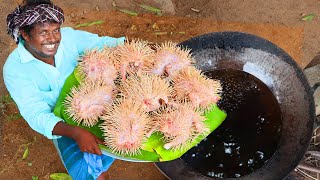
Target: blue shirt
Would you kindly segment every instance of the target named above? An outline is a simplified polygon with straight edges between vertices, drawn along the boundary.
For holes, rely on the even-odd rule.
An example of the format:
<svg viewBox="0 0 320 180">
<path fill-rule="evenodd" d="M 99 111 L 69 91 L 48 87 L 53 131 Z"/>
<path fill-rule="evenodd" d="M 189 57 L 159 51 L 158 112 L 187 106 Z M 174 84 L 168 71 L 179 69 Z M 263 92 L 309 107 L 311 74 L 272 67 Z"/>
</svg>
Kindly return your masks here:
<svg viewBox="0 0 320 180">
<path fill-rule="evenodd" d="M 61 28 L 61 36 L 62 38 L 55 57 L 55 67 L 35 58 L 30 52 L 25 49 L 23 41 L 20 41 L 17 48 L 10 54 L 3 68 L 3 75 L 5 84 L 11 96 L 16 103 L 23 118 L 27 121 L 31 128 L 51 139 L 59 138 L 61 136 L 52 135 L 53 128 L 61 119 L 53 114 L 53 110 L 57 99 L 67 77 L 72 73 L 78 62 L 77 58 L 87 49 L 106 46 L 113 47 L 124 43 L 125 37 L 118 38 L 106 37 L 108 36 L 100 37 L 96 34 L 65 27 L 67 28 Z"/>
</svg>

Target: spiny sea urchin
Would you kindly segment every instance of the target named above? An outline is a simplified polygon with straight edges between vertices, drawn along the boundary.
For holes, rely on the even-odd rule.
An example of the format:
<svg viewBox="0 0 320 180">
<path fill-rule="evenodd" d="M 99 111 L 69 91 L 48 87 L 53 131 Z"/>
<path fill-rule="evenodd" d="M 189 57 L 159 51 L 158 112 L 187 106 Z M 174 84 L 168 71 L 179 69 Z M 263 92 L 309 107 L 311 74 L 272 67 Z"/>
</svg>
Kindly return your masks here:
<svg viewBox="0 0 320 180">
<path fill-rule="evenodd" d="M 193 62 L 189 49 L 183 49 L 180 47 L 176 45 L 178 44 L 171 42 L 166 42 L 156 47 L 156 52 L 154 64 L 153 68 L 150 71 L 155 74 L 160 75 L 166 75 L 170 77 L 174 76 L 177 73 L 182 69 L 192 64 Z"/>
<path fill-rule="evenodd" d="M 105 139 L 105 143 L 112 151 L 121 155 L 135 155 L 140 153 L 140 149 L 142 145 L 146 140 L 146 134 L 150 128 L 150 124 L 151 120 L 142 108 L 140 104 L 136 102 L 131 99 L 124 99 L 121 101 L 117 101 L 113 107 L 108 110 L 108 111 L 102 118 L 104 121 L 100 126 L 104 134 Z"/>
<path fill-rule="evenodd" d="M 79 124 L 82 123 L 82 125 L 90 127 L 95 125 L 98 121 L 99 116 L 101 116 L 104 112 L 105 107 L 111 105 L 113 101 L 114 96 L 114 92 L 113 87 L 104 84 L 100 82 L 84 82 L 77 87 L 73 87 L 64 102 L 65 110 L 68 115 L 76 122 Z"/>
<path fill-rule="evenodd" d="M 183 103 L 174 108 L 169 108 L 165 109 L 165 111 L 154 116 L 154 120 L 155 124 L 154 126 L 158 128 L 158 131 L 162 132 L 164 136 L 164 142 L 167 142 L 164 146 L 165 149 L 181 150 L 189 147 L 190 143 L 198 136 L 208 134 L 209 131 L 204 122 L 205 118 L 201 116 L 201 112 L 196 110 L 193 106 L 187 103 Z"/>
<path fill-rule="evenodd" d="M 124 97 L 133 99 L 141 104 L 144 109 L 148 112 L 153 111 L 159 108 L 163 104 L 167 104 L 172 94 L 172 88 L 169 82 L 163 79 L 157 75 L 144 73 L 140 73 L 131 76 L 123 82 L 119 88 L 120 92 Z"/>
<path fill-rule="evenodd" d="M 147 68 L 151 66 L 153 62 L 154 52 L 148 45 L 147 41 L 139 40 L 132 40 L 131 42 L 127 42 L 122 46 L 118 46 L 115 51 L 115 55 L 114 60 L 117 70 L 119 70 L 121 75 L 121 77 L 124 81 L 126 79 L 126 75 L 129 74 L 135 73 L 139 71 L 146 71 Z"/>
<path fill-rule="evenodd" d="M 92 81 L 101 81 L 101 80 L 108 85 L 114 86 L 114 81 L 117 77 L 117 71 L 114 65 L 113 60 L 113 53 L 111 49 L 106 47 L 101 50 L 95 49 L 86 51 L 80 58 L 79 69 L 80 73 L 84 76 L 84 78 L 89 80 Z"/>
<path fill-rule="evenodd" d="M 212 103 L 216 103 L 220 98 L 219 94 L 222 89 L 220 82 L 217 80 L 210 79 L 206 77 L 198 70 L 194 66 L 189 66 L 178 73 L 173 79 L 174 85 L 173 84 L 174 93 L 174 97 L 178 100 L 189 100 L 195 107 L 206 108 L 210 107 Z"/>
</svg>

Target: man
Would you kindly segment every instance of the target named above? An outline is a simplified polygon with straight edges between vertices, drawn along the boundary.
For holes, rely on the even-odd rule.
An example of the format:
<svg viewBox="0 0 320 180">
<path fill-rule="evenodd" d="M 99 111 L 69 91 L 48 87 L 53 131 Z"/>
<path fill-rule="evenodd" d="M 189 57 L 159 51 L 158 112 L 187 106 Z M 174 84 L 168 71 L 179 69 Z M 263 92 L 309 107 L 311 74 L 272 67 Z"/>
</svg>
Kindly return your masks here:
<svg viewBox="0 0 320 180">
<path fill-rule="evenodd" d="M 73 71 L 77 64 L 77 57 L 84 52 L 84 50 L 96 47 L 102 47 L 106 45 L 110 47 L 116 46 L 124 43 L 124 38 L 99 37 L 98 35 L 69 28 L 59 28 L 64 20 L 63 10 L 56 5 L 52 4 L 50 0 L 27 0 L 7 17 L 8 32 L 16 42 L 18 46 L 9 56 L 3 68 L 3 75 L 5 84 L 11 96 L 16 103 L 21 114 L 30 126 L 34 130 L 53 140 L 61 158 L 69 174 L 75 179 L 104 179 L 104 173 L 110 166 L 114 159 L 110 157 L 103 155 L 98 147 L 98 143 L 102 143 L 102 141 L 89 132 L 79 127 L 66 124 L 63 120 L 55 116 L 52 112 L 61 89 L 66 79 Z"/>
</svg>

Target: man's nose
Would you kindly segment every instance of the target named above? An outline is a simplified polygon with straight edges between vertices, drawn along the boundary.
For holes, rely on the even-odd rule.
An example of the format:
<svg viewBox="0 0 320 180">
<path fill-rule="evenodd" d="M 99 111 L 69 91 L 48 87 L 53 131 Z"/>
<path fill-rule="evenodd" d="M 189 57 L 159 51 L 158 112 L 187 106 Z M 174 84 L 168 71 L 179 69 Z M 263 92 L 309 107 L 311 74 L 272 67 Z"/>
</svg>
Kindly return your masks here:
<svg viewBox="0 0 320 180">
<path fill-rule="evenodd" d="M 51 33 L 48 33 L 47 37 L 47 41 L 50 42 L 56 42 L 57 38 L 58 39 L 57 35 L 53 32 L 49 32 Z"/>
</svg>

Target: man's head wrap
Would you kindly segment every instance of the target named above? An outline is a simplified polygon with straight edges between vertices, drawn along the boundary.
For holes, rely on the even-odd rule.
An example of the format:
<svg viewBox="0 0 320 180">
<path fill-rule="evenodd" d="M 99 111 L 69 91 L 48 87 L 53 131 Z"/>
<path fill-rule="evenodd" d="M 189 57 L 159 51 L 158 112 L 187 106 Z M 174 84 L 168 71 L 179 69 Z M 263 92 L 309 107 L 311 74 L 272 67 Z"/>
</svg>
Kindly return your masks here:
<svg viewBox="0 0 320 180">
<path fill-rule="evenodd" d="M 33 6 L 35 5 L 27 6 L 17 7 L 14 11 L 7 16 L 7 30 L 9 35 L 11 35 L 14 40 L 18 43 L 18 38 L 20 34 L 19 29 L 23 27 L 37 23 L 56 22 L 60 24 L 64 23 L 64 15 L 63 10 L 59 7 L 55 5 L 51 4 L 40 4 L 40 5 Z"/>
</svg>

